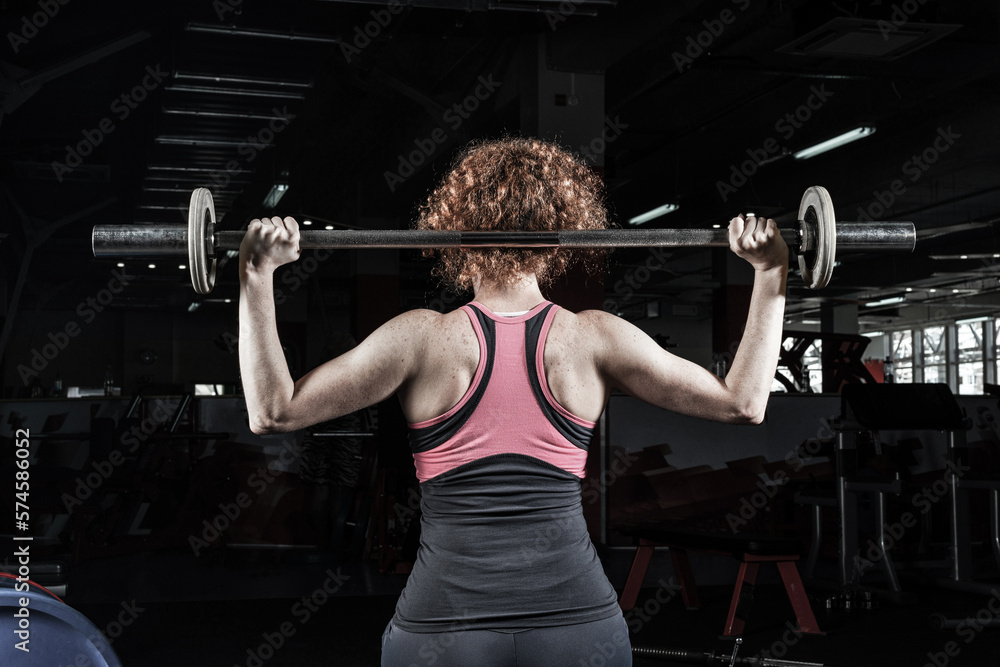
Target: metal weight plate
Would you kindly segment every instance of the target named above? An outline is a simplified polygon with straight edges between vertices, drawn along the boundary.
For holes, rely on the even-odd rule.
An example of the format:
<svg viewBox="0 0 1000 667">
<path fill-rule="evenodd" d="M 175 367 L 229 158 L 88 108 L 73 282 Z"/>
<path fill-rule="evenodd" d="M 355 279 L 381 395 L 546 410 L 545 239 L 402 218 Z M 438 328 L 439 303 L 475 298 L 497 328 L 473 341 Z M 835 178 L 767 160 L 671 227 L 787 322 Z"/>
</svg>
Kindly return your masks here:
<svg viewBox="0 0 1000 667">
<path fill-rule="evenodd" d="M 813 230 L 813 246 L 811 250 L 799 254 L 798 261 L 803 282 L 811 289 L 821 289 L 829 283 L 834 267 L 836 251 L 836 219 L 831 197 L 826 189 L 821 186 L 811 186 L 803 193 L 797 217 Z"/>
<path fill-rule="evenodd" d="M 108 638 L 84 615 L 35 585 L 24 591 L 15 588 L 16 579 L 6 576 L 0 578 L 0 613 L 4 617 L 5 639 L 0 645 L 0 665 L 24 665 L 67 666 L 88 665 L 92 667 L 121 667 L 121 663 L 110 645 Z M 22 640 L 17 633 L 20 610 L 26 610 L 30 620 L 29 653 L 20 650 L 16 644 Z M 22 602 L 26 597 L 28 603 L 26 607 Z"/>
<path fill-rule="evenodd" d="M 216 272 L 216 261 L 211 237 L 214 233 L 215 223 L 215 215 L 214 202 L 210 191 L 205 188 L 196 188 L 192 193 L 189 206 L 187 242 L 189 265 L 193 287 L 198 294 L 209 294 L 214 286 Z"/>
</svg>

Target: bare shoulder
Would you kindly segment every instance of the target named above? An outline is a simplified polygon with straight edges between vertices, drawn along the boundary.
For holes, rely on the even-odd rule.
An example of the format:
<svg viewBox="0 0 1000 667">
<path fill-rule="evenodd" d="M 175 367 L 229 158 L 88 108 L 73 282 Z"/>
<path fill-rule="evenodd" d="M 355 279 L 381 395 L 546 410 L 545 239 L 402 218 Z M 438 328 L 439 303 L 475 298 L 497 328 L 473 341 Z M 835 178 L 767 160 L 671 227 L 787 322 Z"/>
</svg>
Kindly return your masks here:
<svg viewBox="0 0 1000 667">
<path fill-rule="evenodd" d="M 380 327 L 379 332 L 384 332 L 400 342 L 406 340 L 413 342 L 431 340 L 439 336 L 444 332 L 456 330 L 463 322 L 467 322 L 467 316 L 459 310 L 443 314 L 434 310 L 424 309 L 414 309 L 400 314 L 390 320 Z"/>
<path fill-rule="evenodd" d="M 593 310 L 585 310 L 575 314 L 574 315 L 580 325 L 587 328 L 598 330 L 604 330 L 616 327 L 618 323 L 623 322 L 622 318 L 602 310 L 591 309 Z"/>
<path fill-rule="evenodd" d="M 585 310 L 575 314 L 562 308 L 557 315 L 553 326 L 558 326 L 580 343 L 588 345 L 604 345 L 622 340 L 622 337 L 632 337 L 642 334 L 641 330 L 619 317 L 601 310 Z"/>
<path fill-rule="evenodd" d="M 421 365 L 425 362 L 440 362 L 442 358 L 451 355 L 468 356 L 479 350 L 477 339 L 466 313 L 460 310 L 444 313 L 426 309 L 415 309 L 401 314 L 388 322 L 385 326 L 390 328 L 390 336 L 401 348 L 405 347 L 412 353 L 420 355 L 416 362 Z"/>
<path fill-rule="evenodd" d="M 445 316 L 441 313 L 433 310 L 422 308 L 417 308 L 402 313 L 393 318 L 390 322 L 395 322 L 406 325 L 422 325 L 438 321 Z"/>
<path fill-rule="evenodd" d="M 598 357 L 606 335 L 605 330 L 608 325 L 605 319 L 612 316 L 597 310 L 582 311 L 577 313 L 560 308 L 554 317 L 546 344 L 546 362 L 555 362 L 560 359 L 581 361 Z"/>
</svg>

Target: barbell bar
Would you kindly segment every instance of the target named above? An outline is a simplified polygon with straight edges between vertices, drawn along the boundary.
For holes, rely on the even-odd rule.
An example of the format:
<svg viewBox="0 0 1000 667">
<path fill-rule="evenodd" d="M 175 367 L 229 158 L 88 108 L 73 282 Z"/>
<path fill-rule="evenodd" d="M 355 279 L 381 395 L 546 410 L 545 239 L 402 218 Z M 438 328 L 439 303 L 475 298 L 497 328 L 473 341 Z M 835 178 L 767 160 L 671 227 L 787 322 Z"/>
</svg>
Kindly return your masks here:
<svg viewBox="0 0 1000 667">
<path fill-rule="evenodd" d="M 305 230 L 300 233 L 300 249 L 402 249 L 502 247 L 589 249 L 620 247 L 729 247 L 727 229 L 681 229 L 631 229 L 493 232 L 487 231 L 378 230 Z M 197 187 L 192 194 L 187 225 L 98 225 L 93 228 L 92 249 L 96 258 L 187 255 L 194 288 L 199 293 L 208 294 L 214 285 L 217 251 L 239 250 L 245 232 L 216 230 L 214 204 L 209 190 Z M 837 252 L 912 252 L 916 239 L 915 226 L 910 222 L 836 222 L 832 202 L 827 191 L 819 185 L 806 189 L 800 203 L 798 227 L 781 229 L 780 234 L 790 248 L 796 251 L 803 280 L 809 288 L 818 289 L 827 285 L 831 277 Z"/>
</svg>

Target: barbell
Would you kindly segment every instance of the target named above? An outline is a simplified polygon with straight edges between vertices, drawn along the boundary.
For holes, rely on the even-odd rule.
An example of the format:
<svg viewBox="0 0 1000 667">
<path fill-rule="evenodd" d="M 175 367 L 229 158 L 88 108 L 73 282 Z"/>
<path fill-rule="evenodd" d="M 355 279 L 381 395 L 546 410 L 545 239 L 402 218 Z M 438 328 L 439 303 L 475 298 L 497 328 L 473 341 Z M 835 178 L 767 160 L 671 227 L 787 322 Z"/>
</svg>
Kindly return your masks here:
<svg viewBox="0 0 1000 667">
<path fill-rule="evenodd" d="M 620 247 L 729 247 L 728 230 L 686 228 L 682 229 L 630 229 L 541 231 L 345 230 L 307 230 L 300 233 L 300 249 L 401 249 L 501 247 L 588 249 Z M 239 250 L 245 232 L 216 230 L 215 210 L 210 190 L 198 187 L 191 195 L 187 225 L 98 225 L 93 228 L 92 246 L 94 257 L 136 257 L 186 255 L 195 292 L 206 294 L 212 290 L 215 280 L 217 250 Z M 780 233 L 790 248 L 796 251 L 803 281 L 810 289 L 820 289 L 829 283 L 838 251 L 864 252 L 868 251 L 891 252 L 913 251 L 916 239 L 915 226 L 910 222 L 837 222 L 829 193 L 820 185 L 807 188 L 800 202 L 797 228 L 781 228 Z"/>
</svg>

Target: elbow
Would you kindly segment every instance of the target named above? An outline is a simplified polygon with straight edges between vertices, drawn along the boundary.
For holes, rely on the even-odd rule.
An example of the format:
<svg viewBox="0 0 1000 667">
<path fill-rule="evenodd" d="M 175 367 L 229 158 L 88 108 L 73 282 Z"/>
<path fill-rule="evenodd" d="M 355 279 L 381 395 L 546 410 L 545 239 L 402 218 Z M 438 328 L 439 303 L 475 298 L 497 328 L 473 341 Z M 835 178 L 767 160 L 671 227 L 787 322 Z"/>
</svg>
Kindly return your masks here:
<svg viewBox="0 0 1000 667">
<path fill-rule="evenodd" d="M 250 431 L 257 435 L 268 435 L 276 432 L 274 425 L 270 422 L 259 418 L 255 419 L 251 418 L 249 422 Z"/>
<path fill-rule="evenodd" d="M 766 414 L 766 402 L 759 404 L 745 404 L 741 406 L 733 412 L 729 421 L 736 424 L 751 425 L 758 425 L 763 422 Z"/>
<path fill-rule="evenodd" d="M 282 433 L 286 432 L 290 430 L 281 420 L 269 415 L 251 415 L 249 422 L 250 430 L 257 435 L 268 435 Z"/>
</svg>

